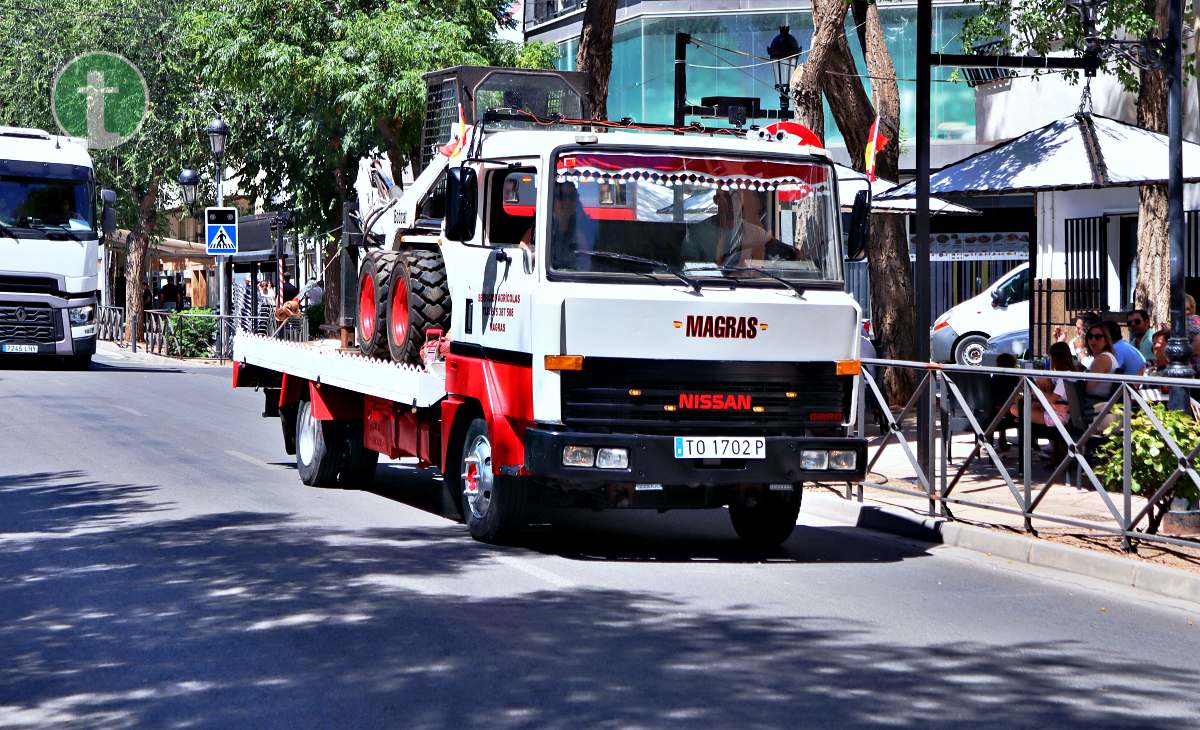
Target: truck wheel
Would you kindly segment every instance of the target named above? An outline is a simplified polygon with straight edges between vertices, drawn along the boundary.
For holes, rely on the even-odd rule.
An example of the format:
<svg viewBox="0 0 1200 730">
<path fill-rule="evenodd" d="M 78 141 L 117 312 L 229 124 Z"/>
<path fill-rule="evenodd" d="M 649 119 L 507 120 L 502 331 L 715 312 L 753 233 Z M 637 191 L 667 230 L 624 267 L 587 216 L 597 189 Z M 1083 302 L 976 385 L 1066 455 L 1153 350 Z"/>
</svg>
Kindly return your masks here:
<svg viewBox="0 0 1200 730">
<path fill-rule="evenodd" d="M 392 273 L 392 286 L 389 300 L 387 336 L 390 354 L 393 360 L 403 363 L 420 363 L 420 353 L 428 328 L 440 328 L 448 334 L 450 322 L 450 299 L 444 262 L 440 251 L 407 250 L 400 253 Z"/>
<path fill-rule="evenodd" d="M 296 464 L 302 483 L 311 486 L 328 486 L 336 480 L 346 452 L 346 442 L 344 424 L 334 421 L 321 421 L 312 416 L 310 401 L 301 401 L 297 410 L 296 423 Z"/>
<path fill-rule="evenodd" d="M 954 358 L 956 363 L 960 365 L 978 366 L 982 364 L 984 352 L 987 344 L 987 338 L 982 335 L 969 335 L 958 342 L 954 350 Z"/>
<path fill-rule="evenodd" d="M 366 487 L 373 483 L 380 454 L 364 446 L 361 424 L 353 424 L 344 429 L 345 449 L 342 467 L 338 475 L 338 483 L 344 487 Z"/>
<path fill-rule="evenodd" d="M 396 259 L 396 253 L 372 251 L 365 256 L 360 269 L 358 313 L 356 319 L 357 340 L 360 351 L 365 355 L 371 357 L 384 355 L 387 345 L 386 324 L 387 320 L 386 311 L 392 284 L 392 277 Z"/>
<path fill-rule="evenodd" d="M 464 438 L 461 465 L 462 496 L 465 519 L 472 537 L 482 542 L 497 543 L 504 541 L 524 527 L 525 490 L 522 483 L 514 479 L 497 478 L 492 472 L 492 450 L 485 419 L 477 418 L 471 424 Z"/>
<path fill-rule="evenodd" d="M 742 502 L 731 504 L 728 508 L 732 525 L 739 538 L 744 542 L 758 548 L 766 548 L 778 546 L 787 540 L 795 529 L 800 507 L 800 492 L 796 490 L 793 494 L 785 495 L 764 493 L 752 502 Z"/>
</svg>

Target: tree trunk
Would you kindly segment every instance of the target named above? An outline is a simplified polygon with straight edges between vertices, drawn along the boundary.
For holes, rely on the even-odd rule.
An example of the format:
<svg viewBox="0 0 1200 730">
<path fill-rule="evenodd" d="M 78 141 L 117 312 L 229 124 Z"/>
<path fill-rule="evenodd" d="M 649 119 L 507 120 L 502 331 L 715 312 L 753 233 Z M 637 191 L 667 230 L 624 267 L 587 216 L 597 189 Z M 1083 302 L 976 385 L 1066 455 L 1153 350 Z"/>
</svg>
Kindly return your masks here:
<svg viewBox="0 0 1200 730">
<path fill-rule="evenodd" d="M 1148 310 L 1155 324 L 1167 324 L 1170 320 L 1170 255 L 1167 189 L 1165 185 L 1144 185 L 1139 190 L 1138 244 L 1137 249 L 1137 279 L 1135 289 L 1135 306 Z M 1137 122 L 1139 126 L 1161 133 L 1167 131 L 1167 107 L 1168 87 L 1165 73 L 1160 70 L 1142 70 L 1137 103 Z M 1146 11 L 1153 14 L 1157 21 L 1159 38 L 1166 33 L 1167 0 L 1146 0 Z"/>
<path fill-rule="evenodd" d="M 379 118 L 376 123 L 385 143 L 385 151 L 388 156 L 390 167 L 389 172 L 395 185 L 403 191 L 403 175 L 407 160 L 401 140 L 404 119 L 398 118 Z M 419 164 L 419 158 L 414 158 L 413 165 Z M 419 171 L 414 170 L 414 174 L 419 174 Z"/>
<path fill-rule="evenodd" d="M 841 0 L 814 0 L 813 7 L 814 30 L 806 62 L 797 66 L 790 79 L 795 118 L 824 141 L 824 112 L 822 100 L 822 78 L 839 38 L 844 43 L 845 34 L 844 24 L 848 6 Z"/>
<path fill-rule="evenodd" d="M 617 0 L 587 0 L 585 8 L 576 60 L 577 71 L 587 74 L 589 81 L 587 101 L 591 119 L 600 120 L 607 119 L 607 97 L 612 64 L 612 50 Z"/>
<path fill-rule="evenodd" d="M 833 47 L 823 85 L 831 110 L 846 143 L 852 166 L 859 171 L 865 171 L 865 150 L 876 114 L 881 118 L 881 130 L 891 141 L 876 156 L 876 171 L 879 177 L 891 180 L 898 179 L 900 146 L 898 139 L 900 100 L 894 64 L 884 38 L 876 2 L 868 2 L 861 22 L 864 53 L 875 96 L 874 107 L 866 95 L 862 81 L 858 78 L 845 34 L 840 35 Z M 900 215 L 879 214 L 872 217 L 872 233 L 867 255 L 871 282 L 872 322 L 881 345 L 880 355 L 887 358 L 914 359 L 916 352 L 916 336 L 915 299 L 905 219 Z M 910 397 L 915 386 L 915 375 L 910 371 L 887 369 L 883 376 L 891 403 L 902 403 Z"/>
<path fill-rule="evenodd" d="M 126 322 L 125 341 L 131 343 L 140 335 L 140 329 L 137 325 L 141 322 L 143 314 L 142 292 L 146 282 L 145 273 L 145 261 L 151 238 L 151 234 L 157 223 L 157 182 L 153 182 L 144 190 L 134 189 L 134 195 L 138 202 L 136 219 L 132 230 L 128 238 L 125 275 L 126 285 Z M 154 174 L 152 179 L 157 180 L 162 176 L 158 174 Z"/>
</svg>

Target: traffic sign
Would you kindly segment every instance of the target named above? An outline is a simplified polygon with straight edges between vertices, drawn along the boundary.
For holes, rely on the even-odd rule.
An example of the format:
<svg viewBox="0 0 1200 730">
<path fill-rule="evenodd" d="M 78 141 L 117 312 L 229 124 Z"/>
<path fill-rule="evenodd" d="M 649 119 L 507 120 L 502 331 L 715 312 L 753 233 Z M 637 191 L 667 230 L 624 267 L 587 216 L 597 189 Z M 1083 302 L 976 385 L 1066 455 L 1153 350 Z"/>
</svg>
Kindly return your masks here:
<svg viewBox="0 0 1200 730">
<path fill-rule="evenodd" d="M 207 254 L 212 255 L 229 255 L 238 253 L 238 240 L 237 209 L 229 207 L 211 207 L 205 209 L 206 221 L 206 238 Z"/>
</svg>

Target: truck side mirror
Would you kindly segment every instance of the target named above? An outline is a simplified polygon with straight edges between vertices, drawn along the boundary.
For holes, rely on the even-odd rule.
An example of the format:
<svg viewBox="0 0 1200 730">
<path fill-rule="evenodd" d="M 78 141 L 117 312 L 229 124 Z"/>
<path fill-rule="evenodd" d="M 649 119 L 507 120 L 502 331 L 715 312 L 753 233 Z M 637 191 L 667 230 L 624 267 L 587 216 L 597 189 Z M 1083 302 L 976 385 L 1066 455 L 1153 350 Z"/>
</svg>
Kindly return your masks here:
<svg viewBox="0 0 1200 730">
<path fill-rule="evenodd" d="M 998 308 L 1003 308 L 1007 306 L 1007 300 L 1006 293 L 1003 288 L 993 291 L 991 296 L 993 307 Z"/>
<path fill-rule="evenodd" d="M 101 219 L 101 226 L 102 232 L 105 237 L 111 236 L 116 229 L 116 215 L 115 210 L 112 206 L 116 203 L 116 194 L 113 190 L 107 189 L 101 189 L 101 200 L 103 204 Z"/>
<path fill-rule="evenodd" d="M 850 260 L 858 261 L 866 258 L 871 232 L 871 213 L 867 191 L 863 190 L 856 194 L 852 209 L 847 246 L 847 255 Z"/>
<path fill-rule="evenodd" d="M 474 237 L 478 203 L 478 178 L 474 168 L 463 166 L 449 168 L 447 172 L 447 185 L 445 227 L 445 238 L 462 242 L 468 241 Z"/>
</svg>

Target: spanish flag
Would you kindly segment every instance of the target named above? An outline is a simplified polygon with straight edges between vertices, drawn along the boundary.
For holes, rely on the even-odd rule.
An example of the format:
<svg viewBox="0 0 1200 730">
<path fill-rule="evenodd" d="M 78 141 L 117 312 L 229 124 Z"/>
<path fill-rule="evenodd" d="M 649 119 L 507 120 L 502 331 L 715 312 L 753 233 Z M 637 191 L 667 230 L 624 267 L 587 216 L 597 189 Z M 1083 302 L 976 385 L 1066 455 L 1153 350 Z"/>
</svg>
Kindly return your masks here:
<svg viewBox="0 0 1200 730">
<path fill-rule="evenodd" d="M 449 158 L 453 158 L 459 152 L 464 148 L 469 127 L 465 122 L 464 114 L 462 104 L 458 104 L 458 119 L 456 124 L 452 128 L 452 139 L 447 143 L 439 147 L 438 150 L 441 154 Z"/>
<path fill-rule="evenodd" d="M 876 179 L 876 153 L 885 148 L 890 140 L 880 129 L 881 118 L 877 116 L 871 128 L 867 145 L 864 153 L 865 171 L 869 181 L 873 183 Z"/>
</svg>

